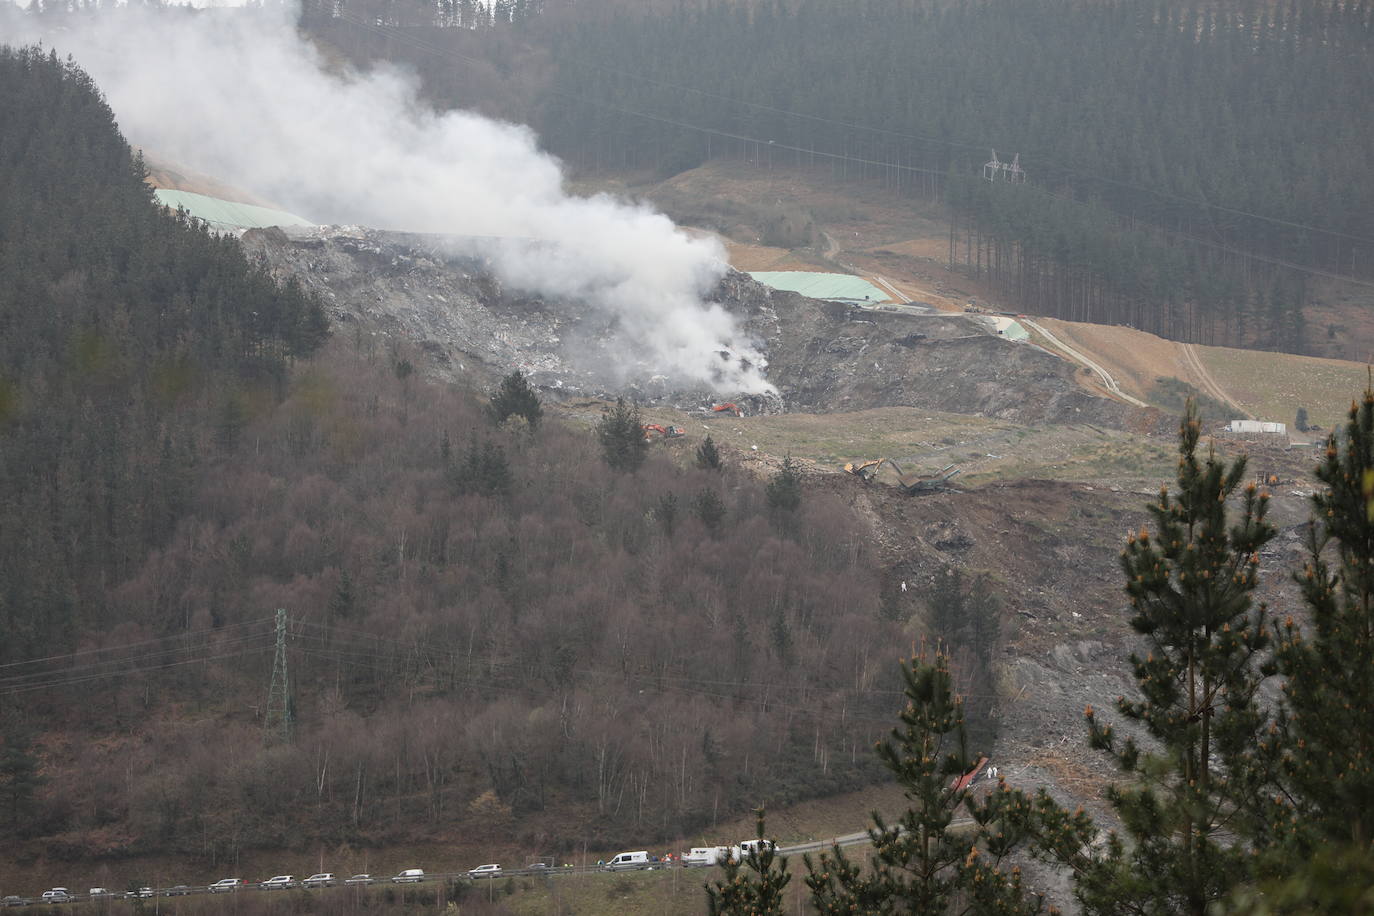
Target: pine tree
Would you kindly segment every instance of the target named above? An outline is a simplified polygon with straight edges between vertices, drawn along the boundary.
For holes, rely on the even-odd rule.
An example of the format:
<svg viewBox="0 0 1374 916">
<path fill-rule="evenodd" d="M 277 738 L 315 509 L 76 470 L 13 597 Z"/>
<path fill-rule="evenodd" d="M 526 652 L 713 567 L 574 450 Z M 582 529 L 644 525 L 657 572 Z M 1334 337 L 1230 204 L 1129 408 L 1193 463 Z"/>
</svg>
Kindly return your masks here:
<svg viewBox="0 0 1374 916">
<path fill-rule="evenodd" d="M 911 805 L 896 824 L 889 825 L 875 812 L 870 832 L 873 854 L 868 870 L 850 861 L 837 845 L 814 861 L 807 855 L 808 884 L 816 911 L 824 916 L 855 913 L 926 914 L 964 913 L 1023 914 L 1039 912 L 1044 902 L 1023 888 L 1019 870 L 1001 871 L 1001 861 L 1027 841 L 1031 800 L 1003 783 L 981 804 L 961 781 L 980 759 L 968 750 L 962 703 L 955 695 L 947 657 L 941 653 L 931 663 L 920 657 L 902 665 L 907 704 L 900 714 L 902 726 L 876 748 L 879 758 L 904 789 Z M 966 805 L 972 824 L 955 824 L 956 813 Z"/>
<path fill-rule="evenodd" d="M 598 438 L 607 464 L 613 470 L 632 473 L 640 468 L 648 455 L 648 444 L 644 437 L 638 406 L 626 404 L 623 398 L 618 398 L 615 407 L 604 414 L 596 429 Z"/>
<path fill-rule="evenodd" d="M 1268 722 L 1255 696 L 1271 665 L 1260 658 L 1271 642 L 1264 607 L 1252 608 L 1252 594 L 1258 583 L 1259 551 L 1276 533 L 1265 519 L 1268 498 L 1251 482 L 1240 495 L 1238 520 L 1228 519 L 1228 499 L 1240 489 L 1246 472 L 1243 457 L 1228 465 L 1211 454 L 1203 461 L 1196 455 L 1201 426 L 1191 400 L 1180 428 L 1180 462 L 1173 496 L 1165 488 L 1149 510 L 1158 533 L 1153 537 L 1144 530 L 1130 539 L 1121 559 L 1134 615 L 1129 623 L 1150 645 L 1146 657 L 1130 656 L 1142 699 L 1117 701 L 1118 712 L 1147 732 L 1154 749 L 1145 750 L 1132 737 L 1120 742 L 1111 726 L 1100 724 L 1092 708 L 1087 710 L 1091 746 L 1109 752 L 1130 783 L 1111 786 L 1106 795 L 1129 837 L 1129 845 L 1112 835 L 1105 853 L 1076 868 L 1076 894 L 1087 912 L 1189 913 L 1199 916 L 1246 878 L 1251 866 L 1250 847 L 1235 837 L 1250 825 L 1257 798 L 1270 779 L 1263 736 Z"/>
<path fill-rule="evenodd" d="M 766 501 L 771 508 L 788 512 L 794 512 L 801 506 L 802 498 L 801 477 L 788 454 L 779 470 L 768 483 L 766 490 Z"/>
<path fill-rule="evenodd" d="M 516 369 L 503 378 L 496 391 L 491 394 L 487 408 L 488 414 L 494 423 L 499 425 L 512 416 L 522 416 L 532 429 L 538 427 L 543 415 L 541 402 L 526 377 L 520 370 Z"/>
<path fill-rule="evenodd" d="M 1298 832 L 1295 838 L 1298 858 L 1306 858 L 1315 848 L 1334 843 L 1369 852 L 1374 841 L 1374 519 L 1370 503 L 1374 495 L 1374 389 L 1366 389 L 1361 403 L 1352 404 L 1343 438 L 1332 433 L 1316 476 L 1325 487 L 1312 497 L 1314 516 L 1308 532 L 1308 557 L 1303 571 L 1295 577 L 1311 615 L 1311 633 L 1303 635 L 1290 617 L 1282 632 L 1277 653 L 1280 672 L 1287 677 L 1284 724 L 1284 775 L 1297 810 L 1279 804 L 1272 813 Z"/>
<path fill-rule="evenodd" d="M 709 433 L 696 452 L 696 467 L 706 470 L 718 470 L 722 467 L 721 456 L 712 438 Z"/>
<path fill-rule="evenodd" d="M 730 856 L 723 865 L 724 880 L 706 885 L 709 916 L 785 916 L 784 892 L 791 879 L 786 859 L 777 853 L 772 843 L 765 840 L 765 824 L 764 809 L 756 809 L 757 821 L 756 836 L 761 842 L 751 849 L 742 861 Z"/>
<path fill-rule="evenodd" d="M 8 821 L 11 831 L 24 832 L 24 818 L 28 814 L 36 791 L 46 780 L 41 773 L 40 760 L 34 752 L 32 739 L 28 733 L 21 729 L 14 729 L 7 735 L 3 750 L 0 754 L 0 788 L 8 813 Z"/>
<path fill-rule="evenodd" d="M 674 492 L 669 491 L 661 497 L 655 510 L 655 517 L 663 527 L 665 534 L 671 538 L 674 532 L 678 514 L 678 500 Z"/>
<path fill-rule="evenodd" d="M 692 504 L 692 511 L 708 530 L 715 532 L 723 521 L 727 511 L 724 501 L 714 489 L 707 487 L 699 491 Z"/>
</svg>

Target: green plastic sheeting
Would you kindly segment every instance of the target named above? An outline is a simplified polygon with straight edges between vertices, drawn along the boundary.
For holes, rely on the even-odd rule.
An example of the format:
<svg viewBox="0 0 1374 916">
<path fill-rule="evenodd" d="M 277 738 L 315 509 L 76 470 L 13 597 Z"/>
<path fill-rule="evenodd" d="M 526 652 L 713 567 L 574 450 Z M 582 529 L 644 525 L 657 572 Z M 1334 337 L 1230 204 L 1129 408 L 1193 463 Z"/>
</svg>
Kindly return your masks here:
<svg viewBox="0 0 1374 916">
<path fill-rule="evenodd" d="M 193 216 L 204 221 L 213 229 L 222 231 L 279 226 L 310 226 L 314 224 L 302 218 L 286 212 L 264 207 L 224 200 L 192 192 L 166 189 L 155 189 L 155 197 L 160 203 L 172 209 L 184 209 Z"/>
<path fill-rule="evenodd" d="M 799 271 L 760 271 L 749 273 L 752 278 L 775 289 L 797 292 L 807 297 L 826 300 L 860 303 L 878 303 L 891 301 L 890 295 L 861 277 L 843 274 Z"/>
</svg>

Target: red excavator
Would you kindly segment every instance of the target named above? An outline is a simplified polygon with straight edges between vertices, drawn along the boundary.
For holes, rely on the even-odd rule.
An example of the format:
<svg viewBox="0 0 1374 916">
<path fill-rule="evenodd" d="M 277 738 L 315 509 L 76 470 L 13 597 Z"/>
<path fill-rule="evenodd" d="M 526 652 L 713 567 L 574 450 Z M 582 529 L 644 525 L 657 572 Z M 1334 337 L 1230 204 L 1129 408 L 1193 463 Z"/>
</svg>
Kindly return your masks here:
<svg viewBox="0 0 1374 916">
<path fill-rule="evenodd" d="M 714 412 L 730 412 L 739 418 L 744 416 L 743 410 L 736 404 L 732 402 L 713 405 L 711 409 Z"/>
<path fill-rule="evenodd" d="M 645 440 L 650 441 L 653 437 L 653 433 L 657 432 L 663 439 L 668 439 L 681 437 L 685 435 L 685 428 L 678 426 L 665 426 L 657 424 L 643 424 L 642 428 Z"/>
</svg>

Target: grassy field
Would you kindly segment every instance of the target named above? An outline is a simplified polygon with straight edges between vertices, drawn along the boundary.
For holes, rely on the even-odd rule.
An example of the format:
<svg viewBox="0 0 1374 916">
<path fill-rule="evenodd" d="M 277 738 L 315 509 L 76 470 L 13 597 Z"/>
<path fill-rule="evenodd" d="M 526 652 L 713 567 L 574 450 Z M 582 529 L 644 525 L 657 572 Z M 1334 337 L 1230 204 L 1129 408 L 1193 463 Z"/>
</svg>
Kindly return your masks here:
<svg viewBox="0 0 1374 916">
<path fill-rule="evenodd" d="M 787 455 L 823 470 L 837 470 L 846 462 L 887 456 L 898 461 L 906 472 L 936 470 L 955 463 L 963 469 L 960 483 L 970 485 L 1027 477 L 1081 481 L 1102 480 L 1157 480 L 1172 474 L 1174 459 L 1172 444 L 1088 425 L 1042 427 L 1020 425 L 1000 420 L 898 407 L 844 413 L 711 418 L 664 410 L 645 411 L 655 422 L 682 424 L 688 433 L 683 439 L 660 446 L 688 457 L 708 432 L 716 442 L 747 456 L 756 453 L 776 457 Z M 877 480 L 891 483 L 894 473 L 884 467 Z"/>
<path fill-rule="evenodd" d="M 1367 367 L 1358 363 L 1285 354 L 1212 347 L 1198 347 L 1198 353 L 1219 385 L 1232 397 L 1261 419 L 1293 424 L 1298 406 L 1307 408 L 1309 421 L 1327 430 L 1342 420 L 1351 400 L 1358 397 L 1367 383 Z"/>
</svg>

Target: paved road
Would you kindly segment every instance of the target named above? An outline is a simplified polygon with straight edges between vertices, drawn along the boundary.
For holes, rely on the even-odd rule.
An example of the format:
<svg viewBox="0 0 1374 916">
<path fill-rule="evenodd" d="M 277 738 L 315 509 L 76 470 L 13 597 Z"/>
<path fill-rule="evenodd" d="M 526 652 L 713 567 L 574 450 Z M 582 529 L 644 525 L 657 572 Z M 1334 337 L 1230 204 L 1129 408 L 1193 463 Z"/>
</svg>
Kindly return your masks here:
<svg viewBox="0 0 1374 916">
<path fill-rule="evenodd" d="M 1139 407 L 1149 407 L 1146 403 L 1122 391 L 1115 379 L 1100 365 L 1062 341 L 1036 321 L 1026 318 L 1017 318 L 1021 323 L 1030 327 L 1040 333 L 1054 346 L 1075 361 L 1085 366 L 1098 375 L 1110 392 L 1126 402 Z"/>
<path fill-rule="evenodd" d="M 827 839 L 778 847 L 778 852 L 785 856 L 796 856 L 828 850 L 834 845 L 848 847 L 868 844 L 871 840 L 866 830 Z M 563 877 L 607 874 L 603 866 L 586 866 L 543 868 L 526 868 L 505 870 L 492 877 Z M 147 896 L 161 898 L 210 894 L 208 886 L 195 886 L 153 889 Z M 448 873 L 427 873 L 421 885 L 470 877 L 466 871 Z M 272 894 L 271 890 L 261 888 L 257 883 L 248 883 L 235 893 Z M 393 882 L 389 875 L 374 879 L 373 887 L 393 886 Z M 63 903 L 78 903 L 92 899 L 84 894 L 73 894 Z M 43 905 L 40 896 L 21 898 L 23 905 Z M 974 821 L 966 818 L 952 822 L 951 827 L 971 826 Z M 102 899 L 119 900 L 128 899 L 125 893 L 107 895 Z M 418 885 L 409 882 L 397 885 L 397 889 L 404 890 Z M 662 869 L 681 866 L 668 866 L 655 863 L 651 869 Z M 321 892 L 329 889 L 307 889 L 308 893 Z M 300 891 L 299 885 L 291 890 Z"/>
</svg>

